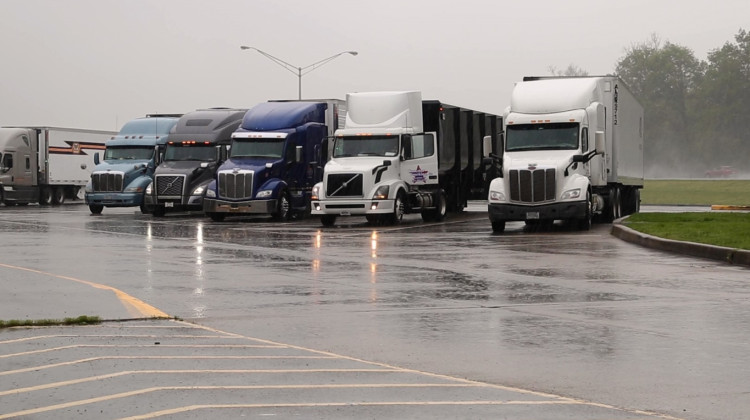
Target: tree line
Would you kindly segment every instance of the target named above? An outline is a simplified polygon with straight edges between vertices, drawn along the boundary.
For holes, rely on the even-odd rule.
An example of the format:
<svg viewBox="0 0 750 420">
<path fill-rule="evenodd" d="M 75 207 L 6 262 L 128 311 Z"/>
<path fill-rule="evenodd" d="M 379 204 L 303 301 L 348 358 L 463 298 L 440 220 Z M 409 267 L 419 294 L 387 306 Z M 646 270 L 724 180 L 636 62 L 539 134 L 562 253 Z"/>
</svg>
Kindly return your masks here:
<svg viewBox="0 0 750 420">
<path fill-rule="evenodd" d="M 739 173 L 747 174 L 750 170 L 750 33 L 740 28 L 733 41 L 710 51 L 706 61 L 697 59 L 690 48 L 669 42 L 662 42 L 655 34 L 650 40 L 626 48 L 625 55 L 616 63 L 616 72 L 625 82 L 644 107 L 644 149 L 646 177 L 703 177 L 708 171 L 720 166 L 729 166 Z M 581 70 L 571 67 L 568 71 Z"/>
</svg>

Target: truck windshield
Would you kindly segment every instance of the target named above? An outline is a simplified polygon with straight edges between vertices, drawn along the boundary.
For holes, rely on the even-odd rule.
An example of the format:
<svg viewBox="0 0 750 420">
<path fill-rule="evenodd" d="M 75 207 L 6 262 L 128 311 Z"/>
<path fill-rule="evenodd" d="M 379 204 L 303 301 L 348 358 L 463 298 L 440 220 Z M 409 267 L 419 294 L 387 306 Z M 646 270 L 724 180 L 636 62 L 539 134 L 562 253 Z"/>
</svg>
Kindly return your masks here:
<svg viewBox="0 0 750 420">
<path fill-rule="evenodd" d="M 179 144 L 169 144 L 166 149 L 164 157 L 164 161 L 189 161 L 193 160 L 198 161 L 208 161 L 206 162 L 216 161 L 217 157 L 217 151 L 215 145 L 211 144 L 191 144 L 187 145 Z"/>
<path fill-rule="evenodd" d="M 141 147 L 126 146 L 128 147 L 106 147 L 104 159 L 107 160 L 150 160 L 154 154 L 154 147 L 151 146 Z"/>
<path fill-rule="evenodd" d="M 232 144 L 230 151 L 230 157 L 256 157 L 277 158 L 281 158 L 284 150 L 284 143 L 285 139 L 273 138 L 254 138 L 250 139 L 242 138 L 234 138 Z"/>
<path fill-rule="evenodd" d="M 336 137 L 333 158 L 360 156 L 387 156 L 392 157 L 398 155 L 399 137 L 395 135 L 375 135 L 371 136 L 356 136 Z"/>
<path fill-rule="evenodd" d="M 577 123 L 549 123 L 545 124 L 528 124 L 506 125 L 506 151 L 549 150 L 574 150 L 578 148 L 579 139 L 579 127 Z"/>
</svg>

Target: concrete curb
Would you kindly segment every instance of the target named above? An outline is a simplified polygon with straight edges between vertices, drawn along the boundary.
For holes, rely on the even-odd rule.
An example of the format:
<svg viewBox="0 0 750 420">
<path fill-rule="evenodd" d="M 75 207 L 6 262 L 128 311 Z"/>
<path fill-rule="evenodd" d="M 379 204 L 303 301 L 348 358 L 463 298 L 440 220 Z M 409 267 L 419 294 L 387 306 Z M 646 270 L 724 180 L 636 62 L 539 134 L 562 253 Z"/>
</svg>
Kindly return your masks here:
<svg viewBox="0 0 750 420">
<path fill-rule="evenodd" d="M 613 224 L 611 233 L 614 236 L 625 241 L 637 244 L 645 247 L 703 258 L 727 262 L 733 264 L 750 266 L 750 251 L 691 242 L 685 242 L 666 239 L 644 234 L 622 225 L 619 220 Z"/>
</svg>

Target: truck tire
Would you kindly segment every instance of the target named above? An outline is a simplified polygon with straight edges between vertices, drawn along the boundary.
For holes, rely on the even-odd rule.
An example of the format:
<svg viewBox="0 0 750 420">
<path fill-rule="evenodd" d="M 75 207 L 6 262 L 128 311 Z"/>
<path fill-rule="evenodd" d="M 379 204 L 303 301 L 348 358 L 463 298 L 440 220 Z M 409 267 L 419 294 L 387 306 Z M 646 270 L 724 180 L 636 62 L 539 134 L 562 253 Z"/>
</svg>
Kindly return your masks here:
<svg viewBox="0 0 750 420">
<path fill-rule="evenodd" d="M 64 187 L 56 187 L 53 189 L 53 193 L 52 204 L 55 205 L 61 205 L 65 202 L 65 198 L 66 196 Z"/>
<path fill-rule="evenodd" d="M 90 212 L 95 215 L 98 215 L 102 213 L 104 206 L 102 205 L 98 205 L 92 204 L 90 205 L 89 206 Z"/>
<path fill-rule="evenodd" d="M 321 217 L 321 221 L 322 225 L 326 227 L 330 227 L 334 225 L 336 220 L 337 215 L 322 215 Z"/>
<path fill-rule="evenodd" d="M 592 224 L 593 211 L 592 209 L 593 205 L 591 192 L 587 192 L 587 206 L 586 213 L 583 218 L 577 221 L 578 225 L 578 229 L 582 231 L 590 231 Z"/>
<path fill-rule="evenodd" d="M 39 204 L 44 206 L 49 205 L 51 205 L 53 200 L 53 193 L 51 187 L 45 186 L 40 189 L 38 202 Z"/>
<path fill-rule="evenodd" d="M 392 213 L 388 215 L 386 220 L 387 224 L 394 225 L 400 223 L 403 217 L 405 210 L 404 208 L 405 204 L 405 196 L 402 190 L 398 192 L 394 201 L 394 209 Z"/>
<path fill-rule="evenodd" d="M 284 190 L 281 193 L 277 202 L 277 207 L 276 211 L 272 216 L 274 221 L 281 222 L 285 222 L 289 220 L 290 210 L 290 202 L 288 192 Z"/>
<path fill-rule="evenodd" d="M 503 233 L 505 229 L 505 226 L 506 222 L 504 221 L 493 221 L 492 223 L 491 221 L 492 229 L 493 233 Z"/>
<path fill-rule="evenodd" d="M 421 211 L 422 220 L 426 222 L 443 221 L 447 213 L 447 204 L 445 191 L 441 189 L 439 192 L 435 192 L 434 201 L 435 208 Z"/>
</svg>

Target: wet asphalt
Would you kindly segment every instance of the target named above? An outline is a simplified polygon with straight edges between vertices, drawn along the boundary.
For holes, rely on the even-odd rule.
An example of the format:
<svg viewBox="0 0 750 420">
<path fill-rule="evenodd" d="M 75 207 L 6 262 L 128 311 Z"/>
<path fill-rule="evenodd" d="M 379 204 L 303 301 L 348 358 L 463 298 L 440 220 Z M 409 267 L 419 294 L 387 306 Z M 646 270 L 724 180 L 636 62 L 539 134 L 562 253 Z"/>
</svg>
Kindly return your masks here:
<svg viewBox="0 0 750 420">
<path fill-rule="evenodd" d="M 369 226 L 363 218 L 341 219 L 334 228 L 322 228 L 315 218 L 279 224 L 257 218 L 213 222 L 198 215 L 171 215 L 159 220 L 130 209 L 105 209 L 101 216 L 91 216 L 85 206 L 72 204 L 59 207 L 0 208 L 0 320 L 59 319 L 91 314 L 107 321 L 97 326 L 0 329 L 0 417 L 53 418 L 224 418 L 228 417 L 325 418 L 434 418 L 615 419 L 668 418 L 693 419 L 742 419 L 750 416 L 750 327 L 750 270 L 746 267 L 640 247 L 611 236 L 611 225 L 595 225 L 590 232 L 577 232 L 560 223 L 545 231 L 528 231 L 522 223 L 510 223 L 504 235 L 493 235 L 481 205 L 439 223 L 424 224 L 418 216 L 408 215 L 399 226 Z"/>
</svg>

